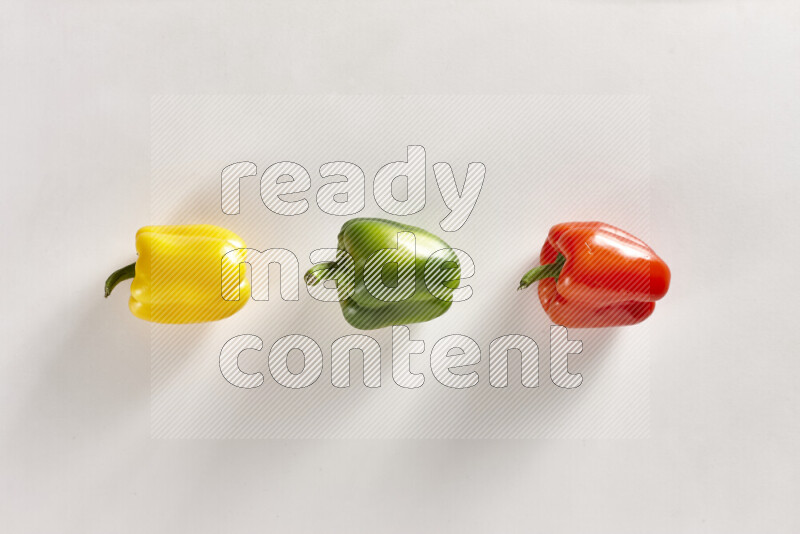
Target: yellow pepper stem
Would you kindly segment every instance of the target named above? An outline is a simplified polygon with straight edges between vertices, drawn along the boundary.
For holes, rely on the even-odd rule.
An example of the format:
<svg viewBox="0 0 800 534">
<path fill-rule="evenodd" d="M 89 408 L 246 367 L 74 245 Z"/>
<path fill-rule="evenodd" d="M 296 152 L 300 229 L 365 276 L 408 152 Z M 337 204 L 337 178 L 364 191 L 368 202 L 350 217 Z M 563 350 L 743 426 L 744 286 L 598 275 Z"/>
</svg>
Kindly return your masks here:
<svg viewBox="0 0 800 534">
<path fill-rule="evenodd" d="M 133 263 L 114 272 L 108 277 L 105 283 L 105 297 L 107 298 L 115 287 L 121 282 L 125 280 L 134 278 L 136 262 Z"/>
</svg>

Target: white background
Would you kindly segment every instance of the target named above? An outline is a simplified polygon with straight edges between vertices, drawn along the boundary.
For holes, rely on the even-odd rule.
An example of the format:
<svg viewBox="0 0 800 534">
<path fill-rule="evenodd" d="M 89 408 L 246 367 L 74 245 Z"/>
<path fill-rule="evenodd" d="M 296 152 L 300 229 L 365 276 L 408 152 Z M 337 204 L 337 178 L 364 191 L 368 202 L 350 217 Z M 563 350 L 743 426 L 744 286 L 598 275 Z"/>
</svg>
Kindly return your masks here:
<svg viewBox="0 0 800 534">
<path fill-rule="evenodd" d="M 286 3 L 187 2 L 183 3 L 18 2 L 4 5 L 1 26 L 0 145 L 3 167 L 3 352 L 0 364 L 0 528 L 3 532 L 492 531 L 601 532 L 800 532 L 800 483 L 796 331 L 797 261 L 800 89 L 800 4 L 789 2 L 575 0 L 558 2 Z M 646 440 L 398 441 L 174 441 L 149 439 L 149 325 L 131 317 L 122 300 L 102 301 L 99 288 L 107 273 L 130 257 L 133 231 L 149 221 L 149 96 L 170 93 L 647 94 L 652 101 L 652 239 L 673 270 L 673 286 L 653 320 L 651 438 Z"/>
</svg>

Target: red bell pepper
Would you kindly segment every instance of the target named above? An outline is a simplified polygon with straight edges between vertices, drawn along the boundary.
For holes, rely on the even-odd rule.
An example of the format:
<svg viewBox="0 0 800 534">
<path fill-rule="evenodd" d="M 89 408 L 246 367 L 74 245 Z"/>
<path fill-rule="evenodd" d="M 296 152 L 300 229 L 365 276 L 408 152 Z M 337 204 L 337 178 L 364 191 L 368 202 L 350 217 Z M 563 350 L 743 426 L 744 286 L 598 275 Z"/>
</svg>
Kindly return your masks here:
<svg viewBox="0 0 800 534">
<path fill-rule="evenodd" d="M 664 261 L 644 242 L 619 228 L 600 222 L 572 222 L 559 224 L 552 227 L 540 253 L 541 266 L 534 268 L 523 276 L 518 289 L 524 289 L 539 279 L 538 295 L 544 310 L 554 323 L 568 327 L 603 327 L 629 325 L 641 322 L 654 313 L 655 301 L 666 295 L 670 281 L 670 271 Z"/>
</svg>

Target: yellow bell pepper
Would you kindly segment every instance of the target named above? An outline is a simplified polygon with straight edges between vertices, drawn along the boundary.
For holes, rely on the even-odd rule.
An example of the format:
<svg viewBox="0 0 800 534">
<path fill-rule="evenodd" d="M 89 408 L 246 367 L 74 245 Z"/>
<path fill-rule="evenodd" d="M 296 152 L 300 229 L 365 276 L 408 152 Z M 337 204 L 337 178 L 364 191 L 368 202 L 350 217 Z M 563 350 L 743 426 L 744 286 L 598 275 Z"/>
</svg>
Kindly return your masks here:
<svg viewBox="0 0 800 534">
<path fill-rule="evenodd" d="M 135 317 L 158 323 L 182 324 L 214 321 L 230 316 L 244 306 L 250 296 L 251 290 L 245 271 L 245 249 L 226 255 L 229 251 L 245 248 L 244 241 L 234 233 L 214 225 L 185 225 L 181 226 L 149 226 L 139 229 L 136 235 L 136 248 L 139 256 L 136 262 L 117 271 L 108 278 L 105 285 L 105 297 L 109 296 L 114 287 L 123 280 L 133 278 L 129 308 Z"/>
</svg>

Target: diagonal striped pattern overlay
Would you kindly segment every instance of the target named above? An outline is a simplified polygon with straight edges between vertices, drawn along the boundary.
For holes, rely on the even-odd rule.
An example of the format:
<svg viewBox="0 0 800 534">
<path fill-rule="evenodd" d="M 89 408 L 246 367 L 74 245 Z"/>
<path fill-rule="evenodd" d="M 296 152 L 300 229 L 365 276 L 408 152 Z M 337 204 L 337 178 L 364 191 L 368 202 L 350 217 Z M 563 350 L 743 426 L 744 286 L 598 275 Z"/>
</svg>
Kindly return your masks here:
<svg viewBox="0 0 800 534">
<path fill-rule="evenodd" d="M 649 241 L 649 98 L 628 95 L 466 96 L 211 96 L 167 95 L 152 98 L 151 220 L 153 224 L 214 224 L 231 230 L 243 238 L 249 257 L 245 268 L 228 270 L 220 290 L 233 300 L 240 274 L 252 276 L 254 297 L 239 312 L 217 323 L 151 326 L 151 435 L 155 438 L 210 439 L 245 438 L 645 438 L 649 436 L 649 323 L 614 329 L 553 329 L 533 289 L 516 292 L 520 276 L 539 262 L 539 252 L 551 226 L 557 222 L 604 220 Z M 462 257 L 462 295 L 444 315 L 430 322 L 361 332 L 349 326 L 329 291 L 307 289 L 301 275 L 314 263 L 332 259 L 341 224 L 354 217 L 384 218 L 423 228 L 468 254 L 473 265 L 465 271 Z M 457 195 L 477 198 L 472 213 L 450 213 Z M 447 261 L 431 270 L 429 288 L 448 278 Z M 388 186 L 373 187 L 380 172 L 402 176 Z M 437 176 L 454 177 L 458 190 L 437 183 Z"/>
</svg>

